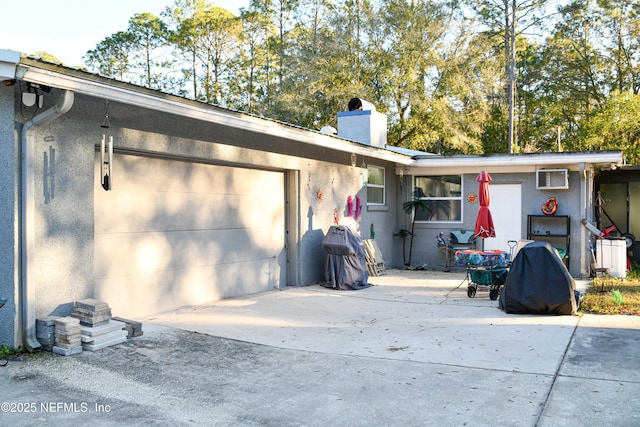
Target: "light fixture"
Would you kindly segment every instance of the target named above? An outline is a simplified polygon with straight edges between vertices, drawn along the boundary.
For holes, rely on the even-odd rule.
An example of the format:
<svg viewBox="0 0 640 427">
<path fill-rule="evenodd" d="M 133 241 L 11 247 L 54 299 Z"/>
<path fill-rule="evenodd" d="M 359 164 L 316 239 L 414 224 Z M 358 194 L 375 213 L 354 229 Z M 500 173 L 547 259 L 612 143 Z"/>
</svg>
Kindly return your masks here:
<svg viewBox="0 0 640 427">
<path fill-rule="evenodd" d="M 407 168 L 400 168 L 396 170 L 400 178 L 399 182 L 400 186 L 400 195 L 401 193 L 402 195 L 405 182 L 405 176 L 409 174 L 409 169 Z"/>
<path fill-rule="evenodd" d="M 23 92 L 22 95 L 22 103 L 27 107 L 31 107 L 35 105 L 37 100 L 37 96 L 36 93 L 30 91 L 28 92 Z"/>
<path fill-rule="evenodd" d="M 38 108 L 43 108 L 44 99 L 43 92 L 49 93 L 51 90 L 51 88 L 47 86 L 29 83 L 27 87 L 27 91 L 22 93 L 22 102 L 26 107 L 31 107 L 37 104 Z"/>
</svg>

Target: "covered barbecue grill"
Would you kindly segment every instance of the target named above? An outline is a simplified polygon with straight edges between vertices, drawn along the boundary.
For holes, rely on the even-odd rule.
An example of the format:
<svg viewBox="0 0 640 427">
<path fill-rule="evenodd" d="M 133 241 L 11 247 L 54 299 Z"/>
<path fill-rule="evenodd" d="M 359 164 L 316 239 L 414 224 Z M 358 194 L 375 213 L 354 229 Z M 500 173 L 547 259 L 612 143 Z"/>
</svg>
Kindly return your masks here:
<svg viewBox="0 0 640 427">
<path fill-rule="evenodd" d="M 499 307 L 507 313 L 524 314 L 540 314 L 573 315 L 577 314 L 577 299 L 575 289 L 575 282 L 556 250 L 547 242 L 532 242 L 521 248 L 512 263 L 510 270 L 500 294 Z"/>
<path fill-rule="evenodd" d="M 364 244 L 356 232 L 347 226 L 340 225 L 336 225 L 331 227 L 322 241 L 322 245 L 326 253 L 326 262 L 325 277 L 326 281 L 322 286 L 342 290 L 357 290 L 369 287 Z"/>
</svg>

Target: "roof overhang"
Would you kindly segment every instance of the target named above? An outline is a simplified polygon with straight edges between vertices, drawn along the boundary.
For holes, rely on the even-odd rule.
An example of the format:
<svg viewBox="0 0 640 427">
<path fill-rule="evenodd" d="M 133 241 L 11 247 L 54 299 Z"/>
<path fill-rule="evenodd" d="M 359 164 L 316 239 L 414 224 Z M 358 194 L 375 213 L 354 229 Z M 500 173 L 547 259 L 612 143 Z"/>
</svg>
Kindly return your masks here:
<svg viewBox="0 0 640 427">
<path fill-rule="evenodd" d="M 579 171 L 587 169 L 596 170 L 608 170 L 615 169 L 624 165 L 624 153 L 620 151 L 594 151 L 592 152 L 570 152 L 548 153 L 520 154 L 509 155 L 504 154 L 469 156 L 442 156 L 438 155 L 416 156 L 414 162 L 408 166 L 401 166 L 397 168 L 397 174 L 412 175 L 433 175 L 471 173 L 477 173 L 483 170 L 490 173 L 510 173 L 533 172 L 540 169 L 558 168 L 567 169 L 571 171 Z"/>
<path fill-rule="evenodd" d="M 187 117 L 194 119 L 241 129 L 252 132 L 269 135 L 310 145 L 388 161 L 401 165 L 407 165 L 413 162 L 411 156 L 325 134 L 318 132 L 215 106 L 100 76 L 80 70 L 73 69 L 23 56 L 19 57 L 19 62 L 13 64 L 14 76 L 9 75 L 15 55 L 9 56 L 7 51 L 0 50 L 0 70 L 8 71 L 1 75 L 4 80 L 13 78 L 32 83 L 70 91 L 77 93 L 144 108 Z"/>
</svg>

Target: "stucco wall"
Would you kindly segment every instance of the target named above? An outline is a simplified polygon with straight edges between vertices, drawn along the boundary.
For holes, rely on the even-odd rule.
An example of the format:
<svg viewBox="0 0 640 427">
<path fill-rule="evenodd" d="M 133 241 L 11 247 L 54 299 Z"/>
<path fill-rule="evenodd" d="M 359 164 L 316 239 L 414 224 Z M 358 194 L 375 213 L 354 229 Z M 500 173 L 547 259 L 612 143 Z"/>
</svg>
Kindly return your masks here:
<svg viewBox="0 0 640 427">
<path fill-rule="evenodd" d="M 566 215 L 570 216 L 570 227 L 571 231 L 569 271 L 573 276 L 579 277 L 589 273 L 580 271 L 580 262 L 588 242 L 582 242 L 581 236 L 585 233 L 580 221 L 584 213 L 580 209 L 580 179 L 578 171 L 569 173 L 569 189 L 563 190 L 536 190 L 535 175 L 531 173 L 528 179 L 523 179 L 522 187 L 523 191 L 522 203 L 523 227 L 522 232 L 523 238 L 526 238 L 527 228 L 527 215 L 542 215 L 541 206 L 551 197 L 558 199 L 558 209 L 555 215 Z"/>
<path fill-rule="evenodd" d="M 385 205 L 368 205 L 363 211 L 361 223 L 362 230 L 361 236 L 366 239 L 370 238 L 370 228 L 372 223 L 374 226 L 376 242 L 381 251 L 387 268 L 403 268 L 402 261 L 401 249 L 397 237 L 392 236 L 396 231 L 396 224 L 399 213 L 403 215 L 400 208 L 398 178 L 395 174 L 395 165 L 375 159 L 367 159 L 367 162 L 374 166 L 385 168 Z M 363 192 L 366 194 L 366 188 Z"/>
<path fill-rule="evenodd" d="M 584 229 L 580 221 L 583 214 L 580 210 L 580 177 L 578 172 L 571 172 L 569 176 L 569 190 L 536 190 L 535 173 L 530 172 L 521 174 L 503 173 L 491 173 L 492 180 L 490 185 L 503 184 L 520 184 L 522 192 L 521 205 L 521 238 L 526 240 L 527 232 L 527 214 L 541 215 L 541 207 L 549 197 L 555 197 L 559 202 L 558 215 L 571 215 L 571 255 L 569 269 L 572 275 L 576 277 L 582 276 L 589 273 L 582 266 L 589 242 L 585 242 Z M 428 269 L 442 269 L 445 261 L 444 255 L 436 245 L 436 235 L 442 231 L 447 238 L 450 231 L 457 229 L 474 229 L 477 213 L 477 204 L 471 208 L 464 199 L 463 218 L 460 223 L 416 223 L 412 261 L 413 266 L 423 266 Z M 463 174 L 463 194 L 465 195 L 472 191 L 477 192 L 478 184 L 476 180 L 477 174 Z M 398 216 L 397 228 L 410 228 L 410 217 L 402 212 Z M 409 249 L 409 239 L 407 239 L 407 257 Z M 409 200 L 408 194 L 402 200 Z"/>
<path fill-rule="evenodd" d="M 14 122 L 14 90 L 1 84 L 0 89 L 0 260 L 0 297 L 9 300 L 0 310 L 0 345 L 7 345 L 14 348 L 19 344 L 14 338 L 17 326 L 16 321 L 17 306 L 15 296 L 18 289 L 18 246 L 17 189 L 19 173 L 18 165 L 19 159 Z"/>
<path fill-rule="evenodd" d="M 376 225 L 376 235 L 384 255 L 391 257 L 393 241 L 391 216 L 395 215 L 394 166 L 386 162 L 388 182 L 388 206 L 371 210 L 366 207 L 366 189 L 363 185 L 361 167 L 351 167 L 350 153 L 314 148 L 304 151 L 302 144 L 272 137 L 261 137 L 246 131 L 230 129 L 131 106 L 109 105 L 109 115 L 115 150 L 163 157 L 269 169 L 299 171 L 298 193 L 299 239 L 297 247 L 288 251 L 298 251 L 298 284 L 307 285 L 324 280 L 325 254 L 321 246 L 322 239 L 333 222 L 336 207 L 340 224 L 349 224 L 361 231 L 363 238 L 369 238 L 369 227 L 372 222 Z M 93 227 L 94 155 L 103 131 L 100 127 L 105 115 L 105 101 L 76 94 L 74 105 L 68 113 L 45 126 L 33 128 L 31 135 L 35 143 L 36 233 L 35 263 L 36 315 L 40 317 L 52 314 L 63 315 L 71 314 L 73 301 L 93 296 Z M 362 201 L 362 216 L 359 224 L 347 217 L 347 199 L 349 195 Z M 369 160 L 358 157 L 357 165 Z M 318 190 L 322 191 L 322 198 L 318 198 Z"/>
<path fill-rule="evenodd" d="M 45 126 L 31 128 L 30 134 L 35 146 L 34 166 L 35 172 L 35 247 L 33 253 L 35 257 L 35 272 L 34 283 L 36 294 L 36 316 L 57 315 L 69 315 L 73 310 L 73 301 L 92 296 L 93 260 L 93 197 L 94 149 L 93 145 L 97 132 L 69 113 Z"/>
</svg>

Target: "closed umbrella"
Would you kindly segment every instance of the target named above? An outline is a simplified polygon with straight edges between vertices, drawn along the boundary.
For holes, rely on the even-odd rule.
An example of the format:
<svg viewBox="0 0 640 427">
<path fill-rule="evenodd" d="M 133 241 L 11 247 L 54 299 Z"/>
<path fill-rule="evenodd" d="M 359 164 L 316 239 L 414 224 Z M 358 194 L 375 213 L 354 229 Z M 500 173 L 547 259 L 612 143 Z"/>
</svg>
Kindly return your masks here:
<svg viewBox="0 0 640 427">
<path fill-rule="evenodd" d="M 489 208 L 490 202 L 489 183 L 491 179 L 490 175 L 485 171 L 481 171 L 476 180 L 479 182 L 479 209 L 476 221 L 474 236 L 475 237 L 485 238 L 496 237 L 493 219 Z"/>
</svg>

